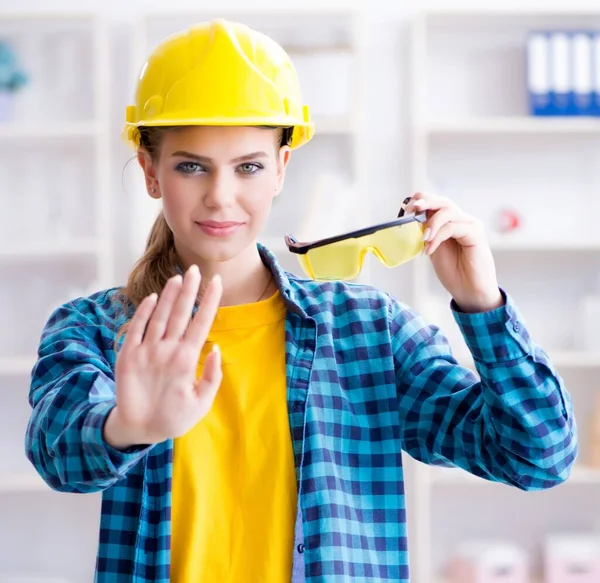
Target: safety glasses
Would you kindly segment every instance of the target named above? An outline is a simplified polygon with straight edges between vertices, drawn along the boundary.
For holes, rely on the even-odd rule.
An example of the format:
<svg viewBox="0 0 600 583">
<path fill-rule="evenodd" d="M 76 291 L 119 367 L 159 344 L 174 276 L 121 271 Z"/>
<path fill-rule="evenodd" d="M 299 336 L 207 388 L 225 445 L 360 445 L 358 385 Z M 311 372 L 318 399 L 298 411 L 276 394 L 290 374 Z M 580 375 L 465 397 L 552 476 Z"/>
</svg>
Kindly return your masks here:
<svg viewBox="0 0 600 583">
<path fill-rule="evenodd" d="M 303 271 L 313 280 L 343 280 L 356 278 L 360 273 L 367 253 L 372 252 L 382 264 L 390 268 L 396 267 L 411 260 L 421 253 L 424 248 L 423 234 L 426 212 L 405 215 L 404 206 L 411 199 L 405 199 L 396 220 L 350 232 L 310 242 L 299 242 L 289 234 L 284 237 L 289 251 L 297 255 Z"/>
</svg>

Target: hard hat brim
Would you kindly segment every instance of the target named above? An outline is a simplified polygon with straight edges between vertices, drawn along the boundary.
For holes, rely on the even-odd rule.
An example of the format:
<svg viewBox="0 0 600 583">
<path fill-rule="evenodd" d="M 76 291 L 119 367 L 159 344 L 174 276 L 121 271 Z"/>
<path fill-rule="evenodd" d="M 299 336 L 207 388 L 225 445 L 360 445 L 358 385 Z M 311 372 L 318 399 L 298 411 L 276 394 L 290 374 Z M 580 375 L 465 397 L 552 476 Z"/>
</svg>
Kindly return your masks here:
<svg viewBox="0 0 600 583">
<path fill-rule="evenodd" d="M 136 130 L 140 127 L 175 127 L 198 126 L 225 127 L 268 127 L 279 128 L 294 127 L 291 146 L 292 150 L 298 148 L 311 140 L 315 132 L 315 124 L 311 122 L 300 121 L 286 116 L 265 118 L 264 116 L 237 118 L 226 117 L 204 118 L 197 118 L 173 117 L 169 116 L 162 118 L 158 117 L 148 121 L 126 122 L 123 131 L 123 139 L 133 147 L 140 146 L 135 138 Z"/>
</svg>

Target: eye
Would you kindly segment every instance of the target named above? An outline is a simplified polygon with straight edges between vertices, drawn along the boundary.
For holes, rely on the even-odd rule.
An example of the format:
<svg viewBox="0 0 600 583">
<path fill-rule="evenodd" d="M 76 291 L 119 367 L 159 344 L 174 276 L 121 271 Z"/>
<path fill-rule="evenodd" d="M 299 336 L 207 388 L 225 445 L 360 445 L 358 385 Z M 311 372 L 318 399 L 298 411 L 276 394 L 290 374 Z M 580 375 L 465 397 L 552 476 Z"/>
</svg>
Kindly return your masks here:
<svg viewBox="0 0 600 583">
<path fill-rule="evenodd" d="M 239 166 L 240 171 L 244 174 L 253 174 L 257 172 L 263 168 L 260 164 L 256 163 L 244 163 Z"/>
<path fill-rule="evenodd" d="M 205 170 L 199 163 L 195 162 L 182 162 L 176 166 L 176 171 L 186 174 L 190 174 L 197 173 L 205 171 Z"/>
</svg>

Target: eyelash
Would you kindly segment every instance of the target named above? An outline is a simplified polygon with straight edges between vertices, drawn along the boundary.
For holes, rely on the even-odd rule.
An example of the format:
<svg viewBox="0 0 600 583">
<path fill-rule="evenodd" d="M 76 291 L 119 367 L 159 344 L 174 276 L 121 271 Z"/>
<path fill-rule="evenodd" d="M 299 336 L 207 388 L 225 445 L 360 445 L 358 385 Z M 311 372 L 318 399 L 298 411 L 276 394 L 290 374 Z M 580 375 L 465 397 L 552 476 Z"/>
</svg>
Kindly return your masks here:
<svg viewBox="0 0 600 583">
<path fill-rule="evenodd" d="M 252 175 L 263 169 L 263 165 L 253 162 L 247 162 L 242 164 L 239 166 L 251 166 L 255 169 L 254 170 L 250 172 L 243 172 L 243 174 Z"/>
<path fill-rule="evenodd" d="M 176 171 L 185 174 L 196 174 L 207 170 L 197 162 L 182 162 L 176 166 Z M 250 172 L 242 172 L 242 174 L 250 176 L 256 173 L 264 168 L 261 164 L 253 162 L 246 162 L 242 164 L 238 168 L 245 166 L 252 166 L 254 169 Z M 194 169 L 190 169 L 191 166 Z"/>
</svg>

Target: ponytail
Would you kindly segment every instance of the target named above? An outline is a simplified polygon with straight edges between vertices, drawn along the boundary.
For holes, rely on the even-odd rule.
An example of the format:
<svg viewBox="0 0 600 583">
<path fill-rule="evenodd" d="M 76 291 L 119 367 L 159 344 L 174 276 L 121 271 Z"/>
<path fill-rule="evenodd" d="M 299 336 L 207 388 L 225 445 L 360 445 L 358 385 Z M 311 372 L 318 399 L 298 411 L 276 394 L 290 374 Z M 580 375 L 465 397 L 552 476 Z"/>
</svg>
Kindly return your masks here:
<svg viewBox="0 0 600 583">
<path fill-rule="evenodd" d="M 119 293 L 120 299 L 132 313 L 140 304 L 144 298 L 153 293 L 160 295 L 169 278 L 176 274 L 177 255 L 174 244 L 173 234 L 161 211 L 150 231 L 145 252 L 135 265 L 128 278 L 127 284 Z M 118 338 L 126 331 L 127 323 L 118 332 Z"/>
</svg>

